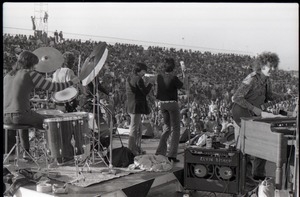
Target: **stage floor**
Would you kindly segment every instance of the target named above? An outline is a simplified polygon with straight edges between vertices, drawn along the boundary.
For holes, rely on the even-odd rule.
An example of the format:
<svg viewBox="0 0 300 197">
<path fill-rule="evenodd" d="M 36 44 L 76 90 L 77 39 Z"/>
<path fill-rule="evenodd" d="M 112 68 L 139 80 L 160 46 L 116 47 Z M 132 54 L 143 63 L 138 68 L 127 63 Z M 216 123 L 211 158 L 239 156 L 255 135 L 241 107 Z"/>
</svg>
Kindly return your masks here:
<svg viewBox="0 0 300 197">
<path fill-rule="evenodd" d="M 146 196 L 151 188 L 153 188 L 170 183 L 178 182 L 179 186 L 183 184 L 183 156 L 184 144 L 180 144 L 179 149 L 178 157 L 180 160 L 180 162 L 174 164 L 172 170 L 165 172 L 145 172 L 147 171 L 136 172 L 128 175 L 115 178 L 88 186 L 89 187 L 80 187 L 73 185 L 68 184 L 68 194 L 61 194 L 43 193 L 36 192 L 36 184 L 29 184 L 20 188 L 14 196 L 32 196 L 30 197 L 39 196 L 69 196 L 80 197 L 84 196 L 88 197 L 97 196 Z M 146 154 L 154 154 L 158 145 L 159 139 L 142 139 L 142 147 L 146 152 Z M 19 168 L 36 168 L 36 165 L 33 163 L 24 163 L 20 162 Z M 113 142 L 113 148 L 121 147 L 120 141 L 118 137 L 114 137 Z M 127 147 L 128 143 L 128 136 L 122 136 L 122 141 L 124 146 Z M 110 169 L 100 162 L 100 164 L 91 165 L 94 168 L 99 167 L 108 169 Z M 8 165 L 10 170 L 14 168 L 12 162 Z M 51 179 L 51 184 L 60 183 Z M 95 156 L 97 161 L 102 161 L 97 157 L 99 156 Z M 112 168 L 117 170 L 116 176 L 119 168 Z M 43 163 L 39 166 L 45 166 Z M 42 168 L 42 170 L 46 168 Z"/>
<path fill-rule="evenodd" d="M 92 185 L 84 188 L 71 185 L 69 185 L 67 194 L 61 194 L 43 193 L 36 192 L 36 185 L 34 184 L 24 186 L 19 189 L 15 195 L 17 197 L 22 197 L 26 196 L 35 197 L 51 196 L 76 197 L 113 196 L 129 196 L 138 197 L 142 196 L 157 197 L 161 196 L 172 197 L 180 197 L 184 195 L 183 190 L 183 183 L 184 173 L 183 169 L 184 163 L 184 153 L 185 143 L 180 143 L 178 153 L 178 158 L 180 162 L 174 164 L 173 170 L 166 172 L 147 172 L 143 171 L 116 178 Z M 142 147 L 146 152 L 146 154 L 154 154 L 158 145 L 159 139 L 142 139 Z M 275 164 L 267 161 L 267 176 L 274 176 L 275 168 Z M 189 196 L 198 197 L 207 195 L 209 196 L 214 195 L 210 192 L 200 191 L 192 191 Z M 114 137 L 113 142 L 113 148 L 122 147 L 118 137 Z M 126 136 L 122 136 L 122 141 L 124 146 L 127 147 L 128 137 Z M 215 196 L 220 197 L 228 197 L 233 195 L 229 194 L 215 193 Z"/>
</svg>

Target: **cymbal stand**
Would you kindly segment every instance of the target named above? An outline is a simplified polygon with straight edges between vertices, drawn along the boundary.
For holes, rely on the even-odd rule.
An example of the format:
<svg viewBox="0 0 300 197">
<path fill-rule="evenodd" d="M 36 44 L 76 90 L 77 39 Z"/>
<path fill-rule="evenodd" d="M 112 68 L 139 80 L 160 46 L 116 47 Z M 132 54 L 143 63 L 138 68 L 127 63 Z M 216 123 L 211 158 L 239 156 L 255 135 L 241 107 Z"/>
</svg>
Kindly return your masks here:
<svg viewBox="0 0 300 197">
<path fill-rule="evenodd" d="M 95 153 L 97 154 L 102 161 L 99 162 L 103 162 L 108 168 L 108 165 L 103 157 L 104 156 L 100 154 L 100 146 L 102 146 L 100 142 L 100 110 L 98 106 L 97 108 L 97 116 L 98 134 L 98 138 L 96 141 L 95 132 L 95 121 L 93 121 L 93 127 L 91 136 L 92 140 L 92 148 L 91 152 L 92 158 L 90 158 L 90 156 L 87 158 L 83 167 L 88 167 L 88 171 L 92 171 L 90 169 L 90 164 L 96 164 L 95 161 Z M 98 100 L 99 99 L 97 95 L 99 95 L 98 88 L 98 84 L 97 77 L 95 77 L 93 81 L 94 82 L 93 93 L 93 112 L 94 118 L 96 115 L 96 105 L 97 107 L 96 100 Z M 98 150 L 95 149 L 95 148 L 98 143 Z M 83 168 L 82 169 L 83 171 Z"/>
<path fill-rule="evenodd" d="M 113 129 L 113 114 L 108 108 L 104 110 L 106 110 L 109 113 L 110 117 L 110 124 L 109 128 L 110 132 L 110 141 L 109 150 L 110 148 L 109 152 L 110 154 L 109 159 L 109 163 L 107 171 L 107 173 L 112 174 L 116 174 L 117 172 L 114 168 L 113 170 L 112 160 L 113 154 L 112 156 L 113 142 L 112 140 L 113 136 L 112 137 Z M 102 105 L 105 108 L 107 108 L 104 105 L 100 104 L 98 106 Z M 103 173 L 106 170 L 102 170 Z"/>
<path fill-rule="evenodd" d="M 76 155 L 76 154 L 78 150 L 75 144 L 76 144 L 74 137 L 74 135 L 72 135 L 71 143 L 73 147 L 74 153 L 74 158 L 76 170 L 76 179 L 72 181 L 71 182 L 71 183 L 75 182 L 79 182 L 81 180 L 85 181 L 85 177 L 82 172 L 82 171 L 79 170 L 79 166 L 78 159 L 79 161 L 79 156 Z M 81 175 L 81 177 L 78 176 Z"/>
</svg>

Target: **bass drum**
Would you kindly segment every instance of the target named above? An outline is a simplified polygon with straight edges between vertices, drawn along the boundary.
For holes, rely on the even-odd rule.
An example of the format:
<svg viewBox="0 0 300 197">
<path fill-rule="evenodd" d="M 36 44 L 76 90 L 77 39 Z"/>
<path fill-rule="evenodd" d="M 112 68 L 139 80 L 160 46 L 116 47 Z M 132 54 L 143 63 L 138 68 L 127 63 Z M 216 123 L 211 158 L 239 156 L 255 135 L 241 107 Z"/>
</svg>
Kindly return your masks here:
<svg viewBox="0 0 300 197">
<path fill-rule="evenodd" d="M 81 121 L 79 121 L 80 124 L 78 125 L 79 131 L 81 133 L 82 139 L 82 141 L 83 153 L 81 157 L 83 161 L 85 159 L 90 155 L 91 147 L 90 149 L 91 141 L 91 130 L 89 127 L 89 113 L 87 112 L 70 112 L 72 113 L 68 113 L 60 114 L 61 117 L 80 117 Z"/>
<path fill-rule="evenodd" d="M 46 132 L 46 142 L 48 150 L 50 150 L 50 156 L 53 158 L 70 158 L 75 156 L 73 155 L 79 155 L 83 154 L 84 150 L 83 144 L 84 138 L 83 134 L 81 131 L 80 126 L 82 121 L 82 117 L 68 116 L 53 118 L 48 118 L 44 120 L 43 126 Z M 76 149 L 74 151 L 73 145 Z"/>
</svg>

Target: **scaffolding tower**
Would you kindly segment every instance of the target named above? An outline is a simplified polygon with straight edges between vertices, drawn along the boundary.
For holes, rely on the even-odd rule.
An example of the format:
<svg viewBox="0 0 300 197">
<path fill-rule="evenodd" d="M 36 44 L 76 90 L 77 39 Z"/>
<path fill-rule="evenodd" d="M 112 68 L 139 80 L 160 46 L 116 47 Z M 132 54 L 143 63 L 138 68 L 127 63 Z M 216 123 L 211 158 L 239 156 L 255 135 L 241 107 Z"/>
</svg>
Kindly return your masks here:
<svg viewBox="0 0 300 197">
<path fill-rule="evenodd" d="M 45 39 L 45 35 L 47 39 L 48 33 L 48 19 L 49 15 L 48 10 L 48 4 L 46 3 L 34 3 L 34 22 L 35 24 L 34 33 L 37 37 Z"/>
</svg>

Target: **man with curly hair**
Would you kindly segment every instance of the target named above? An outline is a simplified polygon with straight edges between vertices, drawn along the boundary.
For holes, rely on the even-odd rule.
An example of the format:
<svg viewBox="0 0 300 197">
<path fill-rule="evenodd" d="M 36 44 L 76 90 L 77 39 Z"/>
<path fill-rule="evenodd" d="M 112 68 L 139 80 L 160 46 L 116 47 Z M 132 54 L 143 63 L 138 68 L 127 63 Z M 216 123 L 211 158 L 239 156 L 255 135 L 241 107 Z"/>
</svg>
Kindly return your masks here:
<svg viewBox="0 0 300 197">
<path fill-rule="evenodd" d="M 270 75 L 277 70 L 279 62 L 279 58 L 276 53 L 268 52 L 263 52 L 256 57 L 254 61 L 253 68 L 254 71 L 247 76 L 242 82 L 234 94 L 232 99 L 234 103 L 232 109 L 233 118 L 236 124 L 241 128 L 241 117 L 246 117 L 261 116 L 263 110 L 260 106 L 268 101 L 278 100 L 283 96 L 272 92 L 271 85 Z M 266 160 L 259 158 L 255 157 L 253 163 L 253 178 L 256 180 L 264 180 L 265 176 L 265 168 Z M 247 169 L 247 178 L 251 177 L 251 164 L 248 160 Z"/>
</svg>

